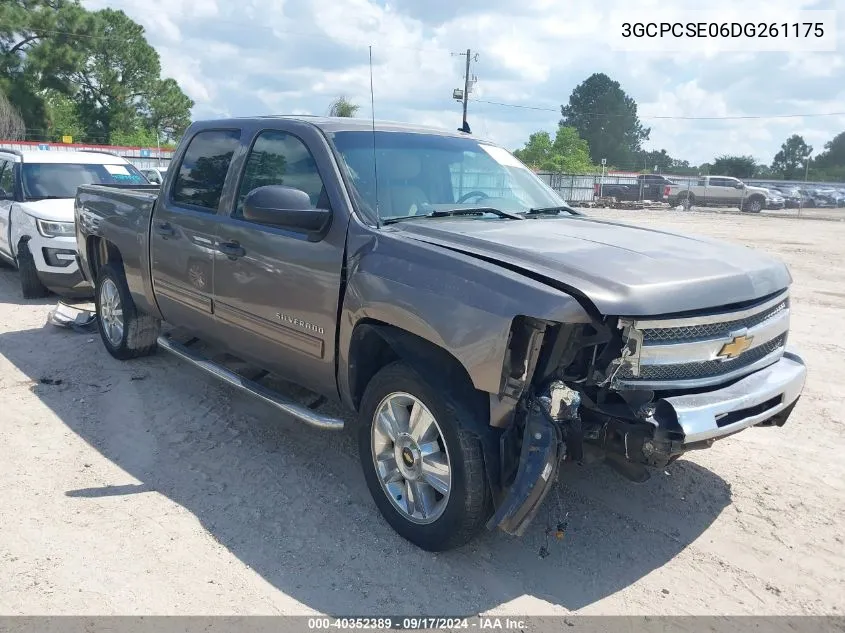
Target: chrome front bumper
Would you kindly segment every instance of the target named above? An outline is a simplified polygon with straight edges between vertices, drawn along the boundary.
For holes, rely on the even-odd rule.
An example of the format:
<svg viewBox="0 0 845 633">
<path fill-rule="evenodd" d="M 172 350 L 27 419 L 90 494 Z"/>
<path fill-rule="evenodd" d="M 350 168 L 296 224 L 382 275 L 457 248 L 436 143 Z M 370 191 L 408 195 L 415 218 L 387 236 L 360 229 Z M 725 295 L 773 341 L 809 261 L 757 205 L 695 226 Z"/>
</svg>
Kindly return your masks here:
<svg viewBox="0 0 845 633">
<path fill-rule="evenodd" d="M 717 439 L 769 420 L 790 407 L 800 396 L 805 382 L 807 371 L 804 363 L 798 354 L 788 348 L 780 360 L 743 378 L 727 387 L 703 393 L 669 397 L 659 401 L 671 407 L 684 434 L 683 446 Z"/>
</svg>

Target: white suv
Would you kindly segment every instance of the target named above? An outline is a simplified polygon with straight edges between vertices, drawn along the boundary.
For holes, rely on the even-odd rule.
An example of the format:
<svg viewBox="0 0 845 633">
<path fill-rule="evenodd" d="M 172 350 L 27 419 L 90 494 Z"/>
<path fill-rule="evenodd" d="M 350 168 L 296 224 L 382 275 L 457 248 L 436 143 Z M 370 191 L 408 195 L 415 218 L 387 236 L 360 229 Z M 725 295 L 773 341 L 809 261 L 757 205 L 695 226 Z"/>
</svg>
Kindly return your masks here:
<svg viewBox="0 0 845 633">
<path fill-rule="evenodd" d="M 84 151 L 23 151 L 0 149 L 0 258 L 18 267 L 23 295 L 26 299 L 46 296 L 49 290 L 69 296 L 91 295 L 91 285 L 82 278 L 76 260 L 77 251 L 74 224 L 74 201 L 78 185 L 95 183 L 136 185 L 149 183 L 145 177 L 124 158 L 104 152 Z"/>
</svg>

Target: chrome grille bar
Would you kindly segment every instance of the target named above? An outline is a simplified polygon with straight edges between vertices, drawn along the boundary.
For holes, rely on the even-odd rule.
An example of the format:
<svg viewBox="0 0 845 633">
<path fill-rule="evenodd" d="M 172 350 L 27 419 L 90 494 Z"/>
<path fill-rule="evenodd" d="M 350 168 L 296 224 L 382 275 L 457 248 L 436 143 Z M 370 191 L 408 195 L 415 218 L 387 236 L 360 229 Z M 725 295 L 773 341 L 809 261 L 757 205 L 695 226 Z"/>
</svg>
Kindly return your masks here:
<svg viewBox="0 0 845 633">
<path fill-rule="evenodd" d="M 662 390 L 711 386 L 745 375 L 775 362 L 783 355 L 788 337 L 790 313 L 788 290 L 753 307 L 701 316 L 662 319 L 654 318 L 645 320 L 623 319 L 619 321 L 628 342 L 628 351 L 621 360 L 613 376 L 614 383 L 621 388 Z"/>
</svg>

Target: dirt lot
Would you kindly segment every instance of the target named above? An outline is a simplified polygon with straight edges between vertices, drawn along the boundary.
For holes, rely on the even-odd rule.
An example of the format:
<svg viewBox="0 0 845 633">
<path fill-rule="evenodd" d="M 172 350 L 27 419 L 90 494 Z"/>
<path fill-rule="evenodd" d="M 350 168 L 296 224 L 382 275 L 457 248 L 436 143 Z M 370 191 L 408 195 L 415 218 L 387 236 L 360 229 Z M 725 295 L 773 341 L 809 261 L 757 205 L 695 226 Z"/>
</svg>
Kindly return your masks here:
<svg viewBox="0 0 845 633">
<path fill-rule="evenodd" d="M 790 422 L 783 429 L 752 429 L 685 458 L 641 486 L 629 483 L 601 464 L 564 469 L 558 502 L 569 514 L 565 539 L 549 543 L 550 556 L 538 557 L 548 519 L 545 510 L 522 540 L 490 533 L 458 551 L 435 555 L 419 551 L 395 535 L 377 514 L 360 472 L 354 441 L 345 435 L 326 435 L 293 424 L 166 354 L 122 364 L 106 354 L 97 337 L 44 325 L 52 301 L 23 302 L 15 272 L 0 270 L 0 611 L 5 614 L 283 614 L 325 612 L 337 614 L 527 614 L 579 612 L 593 614 L 842 614 L 845 609 L 845 397 L 842 387 L 845 370 L 845 223 L 692 213 L 589 212 L 733 240 L 776 253 L 790 264 L 795 281 L 792 342 L 802 348 L 810 370 L 806 391 Z"/>
</svg>

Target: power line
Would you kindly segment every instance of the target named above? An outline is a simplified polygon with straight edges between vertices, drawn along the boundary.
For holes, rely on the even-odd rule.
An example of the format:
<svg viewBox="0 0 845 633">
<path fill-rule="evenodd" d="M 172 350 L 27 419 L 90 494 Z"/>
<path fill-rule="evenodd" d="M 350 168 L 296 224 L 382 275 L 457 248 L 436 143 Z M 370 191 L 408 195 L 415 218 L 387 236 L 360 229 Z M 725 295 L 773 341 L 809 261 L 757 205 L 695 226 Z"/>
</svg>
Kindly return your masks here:
<svg viewBox="0 0 845 633">
<path fill-rule="evenodd" d="M 124 41 L 125 37 L 113 35 L 86 34 L 63 30 L 40 29 L 35 27 L 20 27 L 10 23 L 0 22 L 0 27 L 14 28 L 18 31 L 32 31 L 39 37 L 46 35 L 59 35 L 74 38 L 108 41 Z M 313 36 L 326 37 L 326 32 L 314 30 L 290 30 L 282 29 L 266 24 L 255 24 L 226 21 L 227 26 L 253 30 L 257 28 L 263 29 L 286 35 L 293 35 L 315 37 Z M 381 45 L 368 44 L 361 41 L 340 37 L 332 37 L 334 41 L 353 46 L 365 48 L 371 45 L 381 49 Z M 384 49 L 404 49 L 428 53 L 433 52 L 427 48 L 406 46 L 399 44 L 392 44 Z M 144 38 L 150 34 L 145 28 Z"/>
<path fill-rule="evenodd" d="M 640 119 L 677 120 L 743 120 L 766 119 L 780 119 L 814 117 L 845 116 L 845 112 L 833 112 L 829 113 L 815 113 L 772 115 L 747 115 L 725 116 L 680 116 L 658 115 L 638 115 Z M 499 102 L 477 99 L 473 99 L 473 101 L 494 105 L 532 110 L 553 112 L 560 113 L 560 109 Z M 620 116 L 628 116 L 625 114 L 618 114 L 594 112 L 592 113 L 584 113 L 591 116 L 605 116 L 609 117 Z"/>
</svg>

